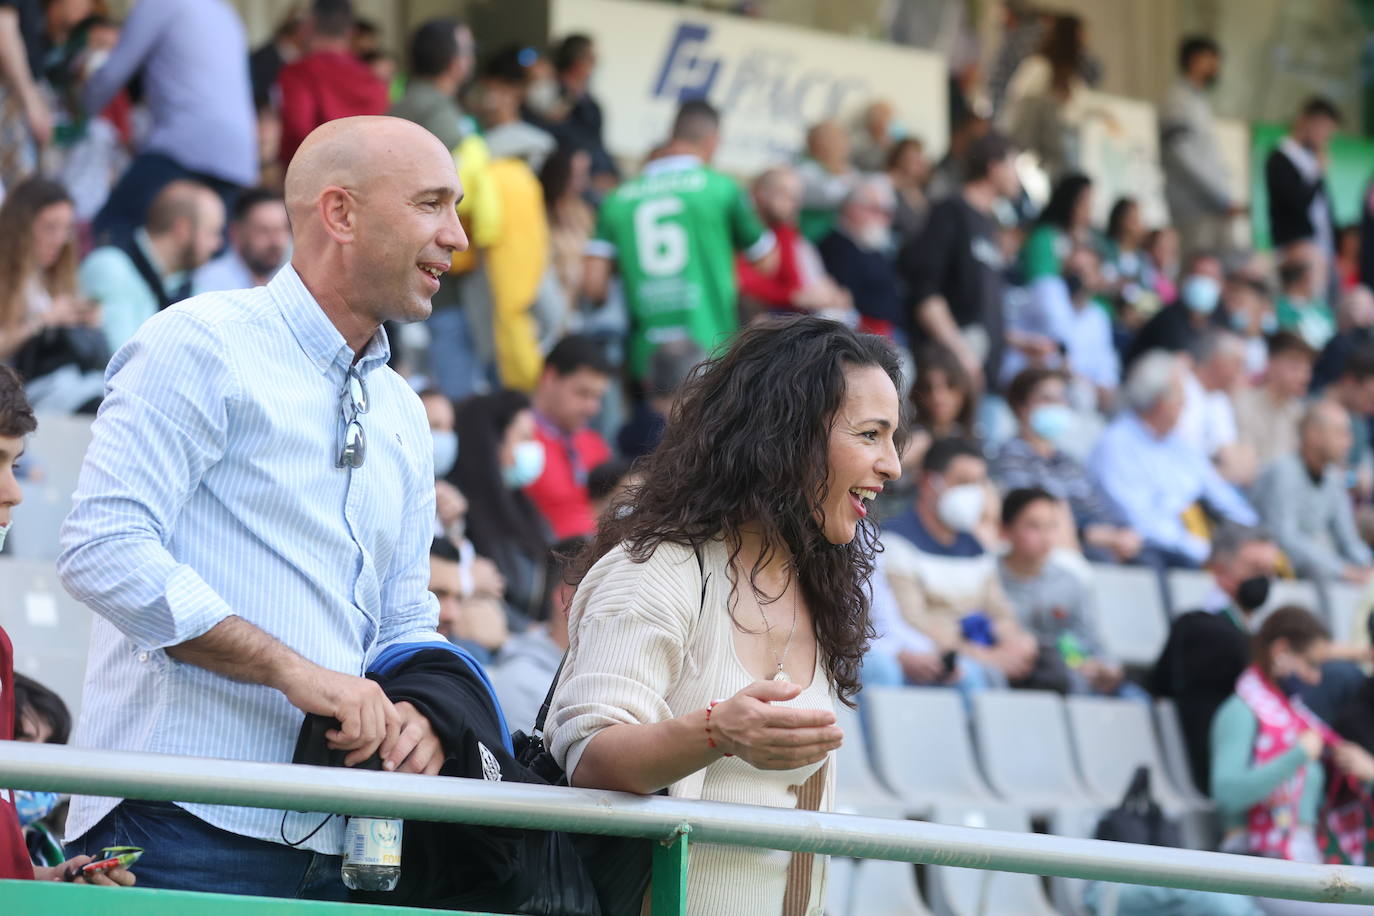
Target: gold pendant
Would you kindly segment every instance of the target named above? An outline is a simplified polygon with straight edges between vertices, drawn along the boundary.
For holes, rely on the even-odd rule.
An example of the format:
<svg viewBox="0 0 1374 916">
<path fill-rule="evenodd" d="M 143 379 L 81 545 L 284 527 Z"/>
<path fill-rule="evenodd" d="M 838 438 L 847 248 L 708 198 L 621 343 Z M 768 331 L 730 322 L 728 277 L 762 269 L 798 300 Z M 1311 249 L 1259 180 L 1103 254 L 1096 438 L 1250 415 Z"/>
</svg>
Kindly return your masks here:
<svg viewBox="0 0 1374 916">
<path fill-rule="evenodd" d="M 792 681 L 785 671 L 780 668 L 777 672 L 770 680 L 777 682 L 789 683 Z"/>
</svg>

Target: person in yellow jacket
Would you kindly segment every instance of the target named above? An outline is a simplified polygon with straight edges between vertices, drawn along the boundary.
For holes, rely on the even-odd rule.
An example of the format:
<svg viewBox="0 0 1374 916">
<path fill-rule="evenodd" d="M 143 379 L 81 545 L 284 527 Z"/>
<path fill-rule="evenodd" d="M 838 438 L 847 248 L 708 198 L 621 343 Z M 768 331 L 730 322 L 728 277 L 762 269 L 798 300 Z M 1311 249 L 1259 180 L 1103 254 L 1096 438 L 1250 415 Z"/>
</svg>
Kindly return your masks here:
<svg viewBox="0 0 1374 916">
<path fill-rule="evenodd" d="M 492 161 L 488 173 L 499 199 L 502 215 L 500 232 L 487 246 L 485 257 L 493 307 L 493 333 L 497 369 L 503 386 L 529 392 L 535 387 L 544 360 L 539 346 L 540 328 L 533 312 L 549 267 L 549 229 L 541 184 L 528 166 L 520 159 L 505 158 Z"/>
</svg>

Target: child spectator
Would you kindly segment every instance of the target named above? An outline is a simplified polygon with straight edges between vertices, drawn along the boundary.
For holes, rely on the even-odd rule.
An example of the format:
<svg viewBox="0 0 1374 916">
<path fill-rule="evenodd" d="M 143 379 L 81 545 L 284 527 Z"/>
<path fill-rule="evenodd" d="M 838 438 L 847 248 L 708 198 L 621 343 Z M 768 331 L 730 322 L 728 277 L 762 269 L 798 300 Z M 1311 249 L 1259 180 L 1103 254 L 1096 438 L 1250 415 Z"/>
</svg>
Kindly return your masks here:
<svg viewBox="0 0 1374 916">
<path fill-rule="evenodd" d="M 1122 666 L 1105 652 L 1098 633 L 1090 597 L 1080 580 L 1071 572 L 1049 560 L 1055 543 L 1055 531 L 1062 507 L 1050 493 L 1038 487 L 1012 490 L 1002 502 L 1003 535 L 1010 549 L 998 562 L 1001 585 L 1023 627 L 1038 641 L 1042 652 L 1061 654 L 1068 671 L 1069 693 L 1129 698 L 1149 702 L 1148 694 L 1141 687 L 1125 679 Z"/>
</svg>

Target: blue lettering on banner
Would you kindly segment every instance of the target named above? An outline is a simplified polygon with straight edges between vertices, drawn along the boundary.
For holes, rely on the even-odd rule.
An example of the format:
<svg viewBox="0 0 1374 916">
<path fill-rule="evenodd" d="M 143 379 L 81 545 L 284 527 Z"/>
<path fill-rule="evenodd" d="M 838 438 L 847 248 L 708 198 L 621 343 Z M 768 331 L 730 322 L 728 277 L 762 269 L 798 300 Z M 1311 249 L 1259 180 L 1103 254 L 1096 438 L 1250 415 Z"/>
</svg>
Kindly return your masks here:
<svg viewBox="0 0 1374 916">
<path fill-rule="evenodd" d="M 800 63 L 795 53 L 781 48 L 753 47 L 732 60 L 710 50 L 711 27 L 699 23 L 681 22 L 672 37 L 652 91 L 651 96 L 678 102 L 709 97 L 724 113 L 740 113 L 800 125 L 838 116 L 851 98 L 868 99 L 876 94 L 866 79 Z"/>
<path fill-rule="evenodd" d="M 707 97 L 720 70 L 721 62 L 718 58 L 704 57 L 701 52 L 711 31 L 704 25 L 685 23 L 679 26 L 674 36 L 653 91 L 654 96 L 667 96 L 680 102 Z"/>
</svg>

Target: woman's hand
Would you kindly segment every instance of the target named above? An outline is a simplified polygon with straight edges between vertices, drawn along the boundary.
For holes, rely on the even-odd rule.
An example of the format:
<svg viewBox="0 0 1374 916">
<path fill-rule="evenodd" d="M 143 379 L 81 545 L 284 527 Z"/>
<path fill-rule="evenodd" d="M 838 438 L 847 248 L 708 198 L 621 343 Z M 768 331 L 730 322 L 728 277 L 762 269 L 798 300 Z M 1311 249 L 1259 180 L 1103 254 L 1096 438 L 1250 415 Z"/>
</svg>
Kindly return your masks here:
<svg viewBox="0 0 1374 916">
<path fill-rule="evenodd" d="M 804 689 L 797 684 L 771 681 L 757 681 L 714 707 L 709 718 L 710 732 L 722 753 L 733 755 L 759 769 L 784 770 L 815 764 L 841 745 L 844 736 L 832 711 L 802 709 L 774 706 L 775 702 L 793 699 Z"/>
<path fill-rule="evenodd" d="M 1299 736 L 1298 743 L 1310 760 L 1315 761 L 1321 757 L 1324 745 L 1321 735 L 1316 730 L 1308 729 Z"/>
</svg>

